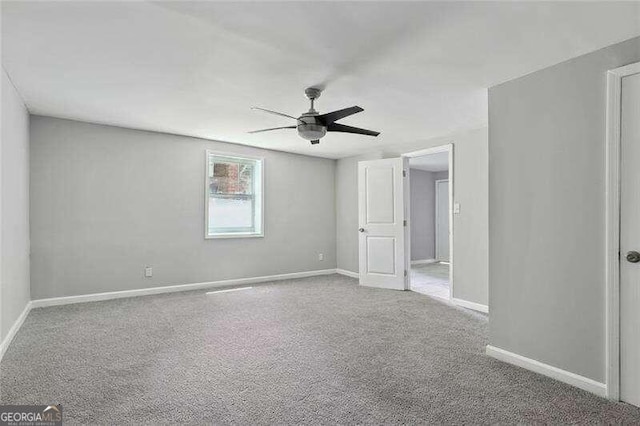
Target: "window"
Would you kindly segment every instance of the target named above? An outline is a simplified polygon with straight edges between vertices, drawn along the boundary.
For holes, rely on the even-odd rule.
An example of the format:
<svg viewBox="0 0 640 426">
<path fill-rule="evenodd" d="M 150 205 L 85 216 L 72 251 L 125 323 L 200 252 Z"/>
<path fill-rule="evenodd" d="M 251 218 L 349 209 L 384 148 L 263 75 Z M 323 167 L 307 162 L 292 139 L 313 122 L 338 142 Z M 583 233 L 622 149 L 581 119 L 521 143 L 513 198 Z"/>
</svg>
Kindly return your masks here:
<svg viewBox="0 0 640 426">
<path fill-rule="evenodd" d="M 263 221 L 262 217 L 263 203 L 263 159 L 239 157 L 207 151 L 206 198 L 205 202 L 206 214 L 206 238 L 263 237 Z"/>
</svg>

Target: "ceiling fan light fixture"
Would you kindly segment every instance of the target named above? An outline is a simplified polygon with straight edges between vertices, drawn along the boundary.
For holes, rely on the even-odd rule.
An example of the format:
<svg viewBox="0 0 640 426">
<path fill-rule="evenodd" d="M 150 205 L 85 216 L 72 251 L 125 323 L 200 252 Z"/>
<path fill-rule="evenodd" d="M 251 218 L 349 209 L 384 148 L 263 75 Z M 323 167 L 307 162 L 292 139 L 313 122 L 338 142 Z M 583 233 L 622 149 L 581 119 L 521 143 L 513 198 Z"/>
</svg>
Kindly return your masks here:
<svg viewBox="0 0 640 426">
<path fill-rule="evenodd" d="M 321 138 L 326 135 L 327 130 L 326 126 L 318 124 L 312 123 L 300 123 L 297 128 L 299 136 L 307 140 L 317 140 Z"/>
</svg>

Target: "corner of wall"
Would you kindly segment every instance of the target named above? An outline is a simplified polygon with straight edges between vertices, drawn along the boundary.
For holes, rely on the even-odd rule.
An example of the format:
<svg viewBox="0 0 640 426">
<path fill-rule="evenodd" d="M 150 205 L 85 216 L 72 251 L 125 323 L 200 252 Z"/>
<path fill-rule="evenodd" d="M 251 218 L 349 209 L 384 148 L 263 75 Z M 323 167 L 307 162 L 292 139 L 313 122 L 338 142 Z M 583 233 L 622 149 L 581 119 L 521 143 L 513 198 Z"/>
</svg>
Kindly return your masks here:
<svg viewBox="0 0 640 426">
<path fill-rule="evenodd" d="M 28 313 L 30 308 L 30 268 L 29 201 L 29 112 L 19 92 L 3 65 L 1 79 L 2 103 L 1 114 L 2 128 L 0 148 L 0 359 Z"/>
</svg>

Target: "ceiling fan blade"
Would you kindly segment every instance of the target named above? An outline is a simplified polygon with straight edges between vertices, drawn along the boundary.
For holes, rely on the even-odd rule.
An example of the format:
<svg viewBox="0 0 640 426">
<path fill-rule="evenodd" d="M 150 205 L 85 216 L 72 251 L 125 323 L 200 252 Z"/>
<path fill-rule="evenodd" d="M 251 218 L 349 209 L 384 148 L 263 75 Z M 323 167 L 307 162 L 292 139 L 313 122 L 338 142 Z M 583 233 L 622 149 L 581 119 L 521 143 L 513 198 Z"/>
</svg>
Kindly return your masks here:
<svg viewBox="0 0 640 426">
<path fill-rule="evenodd" d="M 275 130 L 284 129 L 294 129 L 298 126 L 283 126 L 285 127 L 280 127 L 264 129 L 260 130 L 253 131 L 247 132 L 252 134 L 254 133 L 257 133 Z"/>
<path fill-rule="evenodd" d="M 316 118 L 318 121 L 326 126 L 332 123 L 341 119 L 360 112 L 364 111 L 361 107 L 356 106 L 353 107 L 342 109 L 317 116 Z"/>
<path fill-rule="evenodd" d="M 338 120 L 357 113 L 364 111 L 361 107 L 357 106 L 347 108 L 331 112 L 317 116 L 316 119 L 325 125 L 328 125 Z"/>
<path fill-rule="evenodd" d="M 359 134 L 373 136 L 379 136 L 380 132 L 373 131 L 365 129 L 344 125 L 336 123 L 332 123 L 327 126 L 327 132 L 341 132 Z"/>
<path fill-rule="evenodd" d="M 291 118 L 297 120 L 298 118 L 290 115 L 274 111 L 258 107 L 252 107 L 251 109 L 263 111 L 268 113 L 285 117 Z"/>
</svg>

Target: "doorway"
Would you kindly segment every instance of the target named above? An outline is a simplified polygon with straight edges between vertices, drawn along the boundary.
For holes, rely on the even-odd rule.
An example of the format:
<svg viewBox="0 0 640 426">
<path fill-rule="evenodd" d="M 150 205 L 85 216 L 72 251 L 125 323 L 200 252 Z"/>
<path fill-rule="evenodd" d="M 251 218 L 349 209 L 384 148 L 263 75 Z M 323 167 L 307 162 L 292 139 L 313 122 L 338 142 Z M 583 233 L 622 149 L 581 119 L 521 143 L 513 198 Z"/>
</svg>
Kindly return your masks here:
<svg viewBox="0 0 640 426">
<path fill-rule="evenodd" d="M 640 182 L 640 124 L 637 118 L 640 114 L 640 62 L 610 71 L 607 76 L 608 103 L 607 108 L 607 204 L 606 212 L 607 222 L 606 232 L 607 236 L 607 391 L 609 398 L 626 402 L 640 407 L 640 225 L 636 219 L 640 214 L 640 198 L 637 193 Z"/>
<path fill-rule="evenodd" d="M 410 270 L 408 288 L 413 291 L 443 300 L 450 301 L 452 297 L 452 235 L 453 153 L 452 144 L 437 147 L 405 154 L 408 158 L 409 178 L 408 226 Z"/>
</svg>

